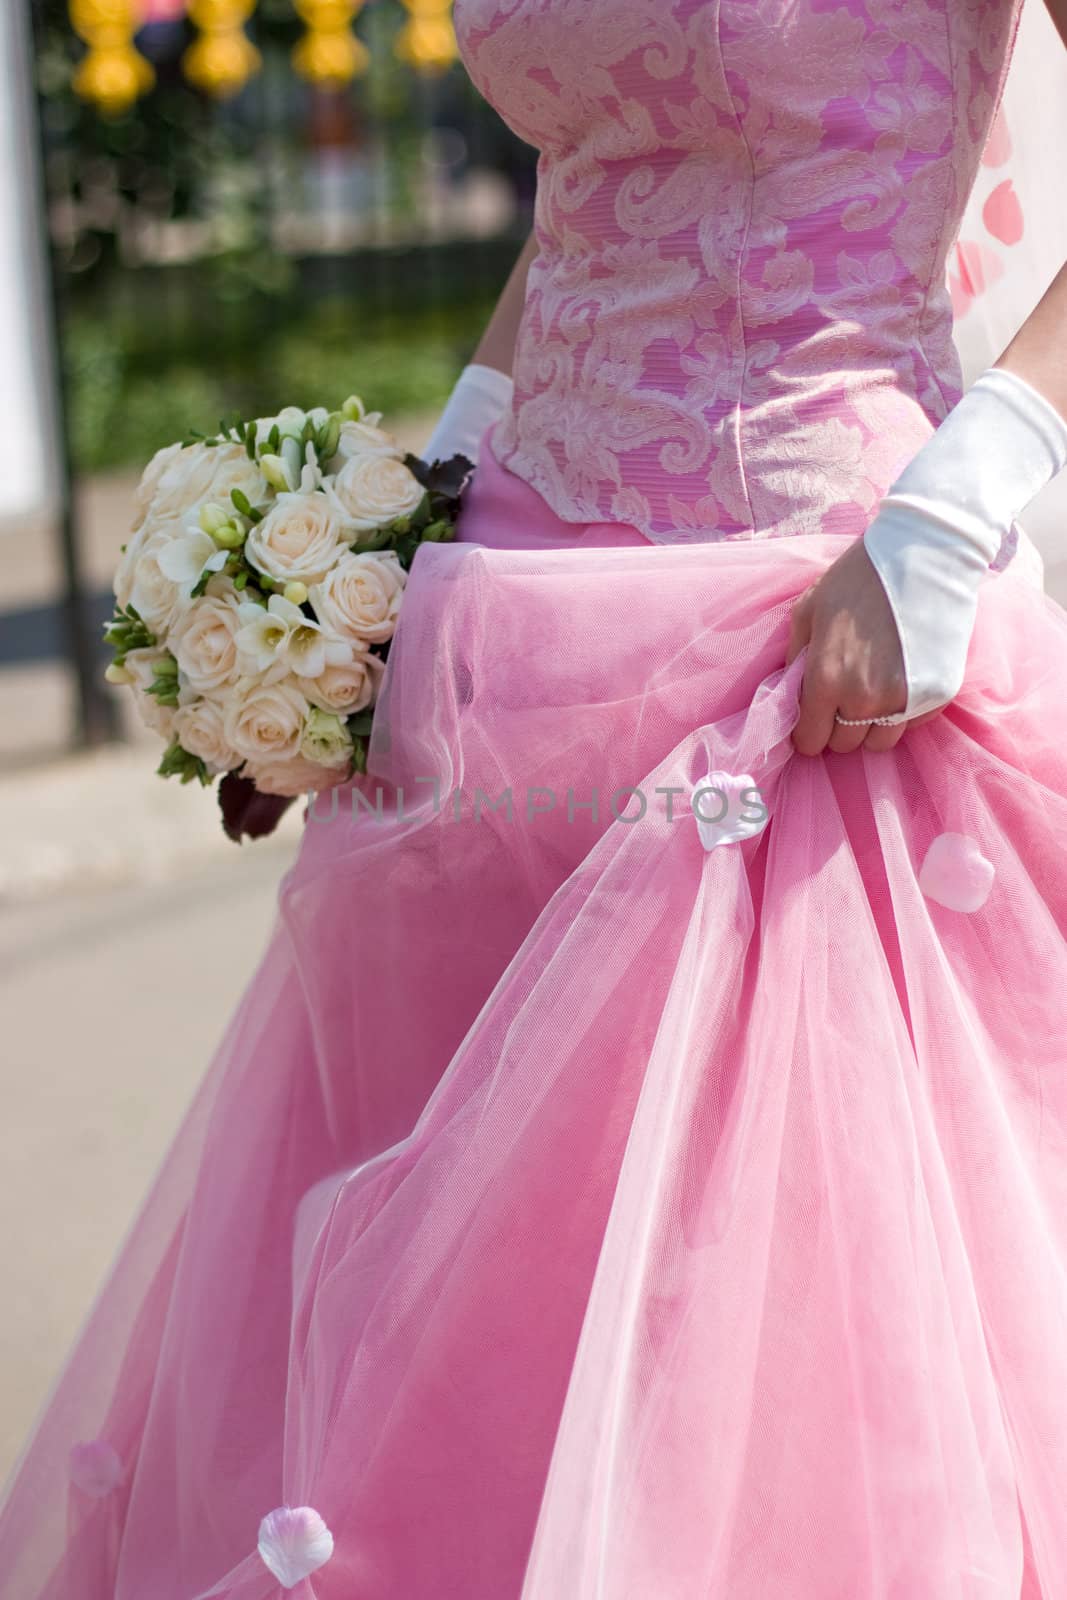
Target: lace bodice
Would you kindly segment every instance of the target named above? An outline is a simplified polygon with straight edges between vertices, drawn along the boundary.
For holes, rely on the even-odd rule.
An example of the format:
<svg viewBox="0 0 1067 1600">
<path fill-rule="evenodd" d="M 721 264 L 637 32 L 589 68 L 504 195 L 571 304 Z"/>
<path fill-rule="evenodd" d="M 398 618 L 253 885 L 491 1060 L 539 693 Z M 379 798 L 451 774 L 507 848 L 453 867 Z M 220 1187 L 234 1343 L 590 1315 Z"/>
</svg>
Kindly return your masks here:
<svg viewBox="0 0 1067 1600">
<path fill-rule="evenodd" d="M 455 0 L 457 34 L 470 74 L 512 128 L 540 150 L 536 231 L 539 244 L 517 346 L 514 408 L 495 431 L 495 453 L 568 521 L 626 521 L 658 542 L 761 537 L 817 531 L 861 534 L 888 485 L 963 392 L 944 268 L 998 103 L 1018 21 L 1018 0 Z"/>
</svg>

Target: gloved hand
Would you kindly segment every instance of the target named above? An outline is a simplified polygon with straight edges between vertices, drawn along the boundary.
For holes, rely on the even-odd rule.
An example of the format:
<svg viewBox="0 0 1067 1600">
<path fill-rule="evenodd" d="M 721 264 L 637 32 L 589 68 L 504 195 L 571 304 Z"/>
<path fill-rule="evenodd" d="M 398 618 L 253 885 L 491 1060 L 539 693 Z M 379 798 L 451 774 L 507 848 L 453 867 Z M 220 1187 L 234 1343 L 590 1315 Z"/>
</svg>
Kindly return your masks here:
<svg viewBox="0 0 1067 1600">
<path fill-rule="evenodd" d="M 864 536 L 864 546 L 885 590 L 899 634 L 908 694 L 900 720 L 909 720 L 953 700 L 963 682 L 967 652 L 976 617 L 979 584 L 1014 519 L 1067 463 L 1067 422 L 1046 398 L 1014 372 L 991 366 L 974 383 L 890 487 Z"/>
<path fill-rule="evenodd" d="M 497 369 L 473 362 L 463 370 L 422 454 L 425 461 L 445 460 L 459 452 L 477 464 L 479 444 L 487 428 L 505 414 L 511 403 L 514 386 L 512 378 Z"/>
</svg>

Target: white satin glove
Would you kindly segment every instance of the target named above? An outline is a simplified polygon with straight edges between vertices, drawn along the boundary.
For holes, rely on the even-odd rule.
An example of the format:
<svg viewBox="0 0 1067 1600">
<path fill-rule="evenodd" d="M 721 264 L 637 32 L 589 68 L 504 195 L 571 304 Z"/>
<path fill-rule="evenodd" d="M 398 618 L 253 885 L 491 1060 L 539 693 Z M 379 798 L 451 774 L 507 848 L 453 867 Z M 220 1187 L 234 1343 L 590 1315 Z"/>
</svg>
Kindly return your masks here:
<svg viewBox="0 0 1067 1600">
<path fill-rule="evenodd" d="M 953 700 L 963 682 L 967 652 L 976 617 L 979 585 L 1015 518 L 1067 463 L 1067 422 L 1044 396 L 1013 372 L 991 366 L 974 383 L 890 487 L 864 536 L 865 547 L 887 594 L 901 641 L 908 695 L 905 711 L 892 720 L 908 720 Z"/>
<path fill-rule="evenodd" d="M 513 380 L 500 370 L 473 362 L 463 370 L 422 454 L 426 461 L 446 460 L 459 452 L 476 464 L 480 442 L 487 428 L 502 417 L 510 407 L 514 388 Z"/>
</svg>

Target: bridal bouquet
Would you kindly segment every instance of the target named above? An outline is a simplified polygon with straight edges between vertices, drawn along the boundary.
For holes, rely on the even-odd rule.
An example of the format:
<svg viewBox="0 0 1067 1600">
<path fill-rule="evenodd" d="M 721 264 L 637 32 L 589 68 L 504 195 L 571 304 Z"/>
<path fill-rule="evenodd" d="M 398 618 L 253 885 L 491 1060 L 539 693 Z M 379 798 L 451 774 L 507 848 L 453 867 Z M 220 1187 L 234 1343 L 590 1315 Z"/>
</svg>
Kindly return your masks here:
<svg viewBox="0 0 1067 1600">
<path fill-rule="evenodd" d="M 407 453 L 354 396 L 338 412 L 287 407 L 272 418 L 224 423 L 213 438 L 198 435 L 160 450 L 146 468 L 137 493 L 138 514 L 115 576 L 116 609 L 104 635 L 114 652 L 107 679 L 130 686 L 142 719 L 168 742 L 158 773 L 208 785 L 218 777 L 224 828 L 234 838 L 267 834 L 296 795 L 334 786 L 365 768 L 374 707 L 414 553 L 421 542 L 450 540 L 471 464 L 463 455 L 430 465 Z"/>
</svg>

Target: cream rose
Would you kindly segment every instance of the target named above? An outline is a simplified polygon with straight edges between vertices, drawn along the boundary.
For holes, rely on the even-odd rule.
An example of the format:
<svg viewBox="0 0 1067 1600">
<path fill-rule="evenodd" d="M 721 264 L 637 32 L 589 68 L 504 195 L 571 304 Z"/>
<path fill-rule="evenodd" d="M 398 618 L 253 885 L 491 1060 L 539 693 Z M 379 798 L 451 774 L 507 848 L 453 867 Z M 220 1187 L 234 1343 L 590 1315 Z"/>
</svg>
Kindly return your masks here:
<svg viewBox="0 0 1067 1600">
<path fill-rule="evenodd" d="M 327 485 L 325 492 L 345 528 L 365 532 L 378 530 L 400 517 L 412 514 L 421 503 L 425 491 L 403 462 L 383 455 L 354 456 Z"/>
<path fill-rule="evenodd" d="M 344 782 L 349 775 L 346 767 L 326 768 L 299 755 L 291 759 L 265 762 L 245 762 L 241 775 L 248 777 L 262 793 L 281 796 L 297 796 L 326 790 Z"/>
<path fill-rule="evenodd" d="M 184 749 L 204 762 L 210 773 L 216 774 L 228 771 L 240 765 L 240 758 L 227 741 L 225 730 L 225 712 L 223 706 L 212 698 L 203 697 L 179 708 L 174 715 L 173 730 L 174 736 Z"/>
<path fill-rule="evenodd" d="M 344 421 L 341 425 L 339 441 L 336 455 L 344 461 L 359 457 L 375 456 L 400 460 L 405 452 L 394 435 L 376 426 L 369 419 Z"/>
<path fill-rule="evenodd" d="M 312 493 L 280 493 L 271 511 L 249 531 L 243 552 L 250 565 L 267 576 L 281 582 L 299 581 L 310 583 L 320 581 L 345 552 L 342 528 L 326 494 Z"/>
<path fill-rule="evenodd" d="M 305 723 L 310 709 L 307 699 L 291 677 L 272 684 L 257 684 L 241 679 L 228 699 L 224 721 L 225 738 L 233 750 L 245 760 L 264 762 L 288 759 L 299 754 Z"/>
<path fill-rule="evenodd" d="M 138 513 L 132 526 L 135 532 L 144 522 L 164 475 L 172 467 L 182 450 L 181 443 L 175 443 L 158 450 L 145 468 L 135 494 L 135 503 Z"/>
<path fill-rule="evenodd" d="M 380 657 L 368 652 L 356 655 L 350 663 L 342 665 L 328 665 L 320 676 L 304 684 L 305 691 L 312 704 L 325 711 L 348 715 L 367 708 L 376 699 L 385 664 Z"/>
<path fill-rule="evenodd" d="M 407 576 L 394 551 L 345 554 L 323 581 L 310 590 L 309 597 L 319 621 L 328 629 L 342 637 L 360 642 L 380 643 L 390 638 L 395 630 Z"/>
<path fill-rule="evenodd" d="M 250 460 L 243 446 L 234 444 L 213 446 L 195 444 L 182 450 L 165 464 L 150 504 L 150 510 L 155 517 L 195 520 L 200 507 L 209 500 L 229 507 L 233 488 L 241 490 L 253 505 L 262 504 L 267 496 L 267 488 L 256 464 Z"/>
<path fill-rule="evenodd" d="M 150 630 L 158 637 L 164 637 L 179 624 L 189 604 L 180 588 L 161 571 L 158 559 L 159 545 L 145 549 L 137 563 L 129 601 Z"/>
<path fill-rule="evenodd" d="M 125 608 L 131 601 L 141 559 L 149 550 L 155 554 L 173 539 L 183 534 L 184 526 L 181 518 L 159 518 L 153 514 L 141 523 L 125 544 L 118 561 L 113 588 L 118 604 Z M 149 581 L 155 583 L 154 577 Z"/>
<path fill-rule="evenodd" d="M 237 635 L 240 623 L 236 593 L 226 593 L 219 595 L 206 594 L 191 603 L 181 617 L 168 642 L 188 683 L 199 692 L 217 690 L 234 679 L 238 672 Z"/>
</svg>

